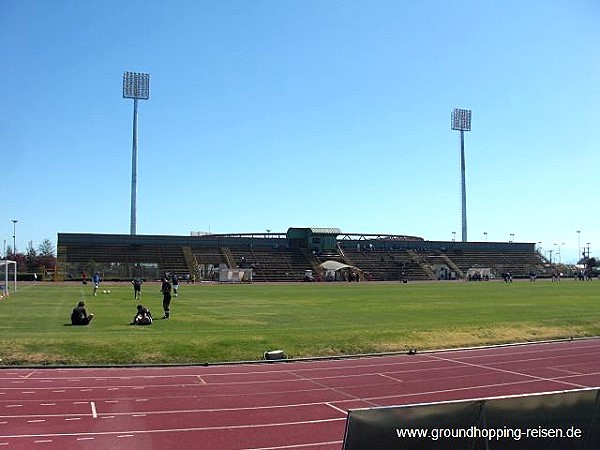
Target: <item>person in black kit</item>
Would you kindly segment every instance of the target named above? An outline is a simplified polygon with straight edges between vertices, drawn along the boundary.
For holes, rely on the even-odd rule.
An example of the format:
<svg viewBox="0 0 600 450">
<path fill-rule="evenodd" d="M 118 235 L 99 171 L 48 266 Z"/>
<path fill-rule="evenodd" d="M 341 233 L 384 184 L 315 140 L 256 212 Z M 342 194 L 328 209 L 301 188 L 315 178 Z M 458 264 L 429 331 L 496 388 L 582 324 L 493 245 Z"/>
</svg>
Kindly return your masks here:
<svg viewBox="0 0 600 450">
<path fill-rule="evenodd" d="M 143 281 L 142 280 L 138 278 L 134 278 L 132 281 L 133 286 L 134 290 L 134 296 L 136 300 L 140 298 L 141 294 L 141 289 Z"/>
<path fill-rule="evenodd" d="M 85 303 L 81 300 L 73 310 L 71 316 L 71 321 L 72 325 L 87 325 L 90 323 L 94 316 L 93 314 L 87 314 L 85 307 Z"/>
<path fill-rule="evenodd" d="M 170 310 L 171 294 L 172 286 L 167 277 L 164 277 L 162 282 L 161 291 L 163 294 L 163 305 L 164 315 L 163 319 L 168 319 L 170 315 Z"/>
<path fill-rule="evenodd" d="M 151 312 L 147 308 L 140 304 L 137 307 L 137 311 L 131 324 L 134 325 L 148 325 L 152 324 L 153 320 Z"/>
</svg>

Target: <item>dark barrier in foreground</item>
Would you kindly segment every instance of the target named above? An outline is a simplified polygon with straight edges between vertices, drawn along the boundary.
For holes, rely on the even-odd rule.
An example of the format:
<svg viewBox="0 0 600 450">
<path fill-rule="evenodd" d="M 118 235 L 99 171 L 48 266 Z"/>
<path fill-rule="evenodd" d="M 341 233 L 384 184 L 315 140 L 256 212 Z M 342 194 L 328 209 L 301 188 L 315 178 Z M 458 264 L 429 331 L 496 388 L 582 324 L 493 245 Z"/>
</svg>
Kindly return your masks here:
<svg viewBox="0 0 600 450">
<path fill-rule="evenodd" d="M 351 410 L 348 415 L 343 450 L 449 449 L 516 450 L 534 449 L 539 450 L 600 450 L 600 389 L 584 389 L 554 393 L 415 405 L 371 409 Z"/>
</svg>

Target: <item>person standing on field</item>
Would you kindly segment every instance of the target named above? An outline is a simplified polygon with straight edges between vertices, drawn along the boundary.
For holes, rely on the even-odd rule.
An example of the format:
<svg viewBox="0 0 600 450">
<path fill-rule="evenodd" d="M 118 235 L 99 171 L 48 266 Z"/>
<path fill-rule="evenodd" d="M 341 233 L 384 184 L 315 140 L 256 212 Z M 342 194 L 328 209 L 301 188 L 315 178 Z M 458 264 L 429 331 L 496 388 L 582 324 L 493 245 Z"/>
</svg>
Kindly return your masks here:
<svg viewBox="0 0 600 450">
<path fill-rule="evenodd" d="M 172 281 L 173 293 L 176 298 L 178 296 L 179 280 L 177 274 L 173 274 L 172 277 Z"/>
<path fill-rule="evenodd" d="M 133 278 L 132 283 L 134 291 L 134 297 L 137 301 L 141 296 L 141 289 L 143 281 L 139 278 Z"/>
<path fill-rule="evenodd" d="M 167 277 L 164 277 L 161 287 L 161 291 L 163 295 L 163 305 L 164 315 L 163 319 L 169 319 L 170 315 L 170 310 L 171 294 L 172 286 Z"/>
<path fill-rule="evenodd" d="M 97 291 L 99 287 L 100 281 L 100 276 L 98 272 L 95 272 L 92 279 L 94 287 L 93 288 L 93 296 L 95 296 L 97 295 Z"/>
</svg>

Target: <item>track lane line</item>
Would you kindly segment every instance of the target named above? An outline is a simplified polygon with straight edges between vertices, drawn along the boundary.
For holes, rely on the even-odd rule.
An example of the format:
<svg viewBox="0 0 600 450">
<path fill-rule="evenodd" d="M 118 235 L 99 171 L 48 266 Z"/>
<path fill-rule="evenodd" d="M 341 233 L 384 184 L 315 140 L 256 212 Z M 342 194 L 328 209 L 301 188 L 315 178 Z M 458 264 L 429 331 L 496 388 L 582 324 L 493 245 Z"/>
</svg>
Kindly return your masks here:
<svg viewBox="0 0 600 450">
<path fill-rule="evenodd" d="M 301 421 L 281 422 L 262 424 L 228 425 L 212 427 L 192 427 L 184 428 L 128 430 L 96 432 L 49 433 L 4 435 L 0 435 L 0 439 L 35 438 L 66 437 L 107 436 L 111 436 L 120 435 L 124 433 L 136 434 L 172 433 L 187 432 L 210 431 L 223 431 L 237 429 L 243 429 L 276 428 L 282 427 L 340 422 L 346 420 L 346 417 L 342 418 L 324 419 Z"/>
<path fill-rule="evenodd" d="M 469 363 L 462 361 L 453 360 L 453 359 L 438 357 L 440 356 L 428 355 L 437 360 L 452 362 L 461 365 L 478 368 L 489 370 L 493 372 L 497 372 L 506 373 L 540 381 L 550 382 L 564 384 L 572 387 L 579 388 L 584 388 L 589 387 L 575 383 L 571 383 L 564 381 L 556 379 L 536 376 L 534 375 L 525 374 L 521 372 L 498 368 L 486 365 Z"/>
</svg>

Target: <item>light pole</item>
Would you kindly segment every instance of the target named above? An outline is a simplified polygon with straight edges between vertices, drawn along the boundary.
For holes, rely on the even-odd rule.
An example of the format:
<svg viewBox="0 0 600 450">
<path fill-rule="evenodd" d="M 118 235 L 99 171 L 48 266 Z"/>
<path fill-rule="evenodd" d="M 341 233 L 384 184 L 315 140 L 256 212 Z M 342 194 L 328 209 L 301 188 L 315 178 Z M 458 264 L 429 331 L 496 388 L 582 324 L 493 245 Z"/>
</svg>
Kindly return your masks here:
<svg viewBox="0 0 600 450">
<path fill-rule="evenodd" d="M 580 236 L 581 231 L 577 230 L 578 245 L 578 249 L 577 264 L 581 258 L 582 254 L 581 256 Z"/>
<path fill-rule="evenodd" d="M 484 234 L 485 242 L 487 242 L 487 238 L 488 234 L 487 232 L 482 233 Z"/>
<path fill-rule="evenodd" d="M 511 238 L 509 242 L 512 243 L 514 242 L 514 233 L 510 233 L 510 236 Z"/>
<path fill-rule="evenodd" d="M 566 244 L 563 242 L 559 244 L 558 245 L 558 252 L 559 264 L 562 264 L 561 247 L 562 246 Z"/>
<path fill-rule="evenodd" d="M 137 196 L 137 117 L 138 99 L 148 100 L 149 96 L 149 74 L 130 72 L 124 72 L 123 79 L 123 98 L 132 98 L 134 101 L 133 124 L 132 162 L 131 198 L 131 211 L 130 232 L 131 236 L 136 234 Z"/>
<path fill-rule="evenodd" d="M 456 238 L 456 232 L 454 231 L 452 231 L 452 237 L 453 235 L 452 240 L 452 242 L 455 242 Z"/>
<path fill-rule="evenodd" d="M 13 255 L 16 255 L 17 252 L 16 247 L 16 223 L 19 221 L 15 219 L 12 220 L 13 226 Z"/>
<path fill-rule="evenodd" d="M 464 131 L 471 131 L 471 110 L 457 109 L 455 108 L 451 115 L 451 129 L 460 131 L 461 157 L 461 201 L 462 209 L 461 207 L 462 215 L 462 241 L 467 242 L 467 225 L 466 200 L 465 162 L 464 139 Z"/>
</svg>

